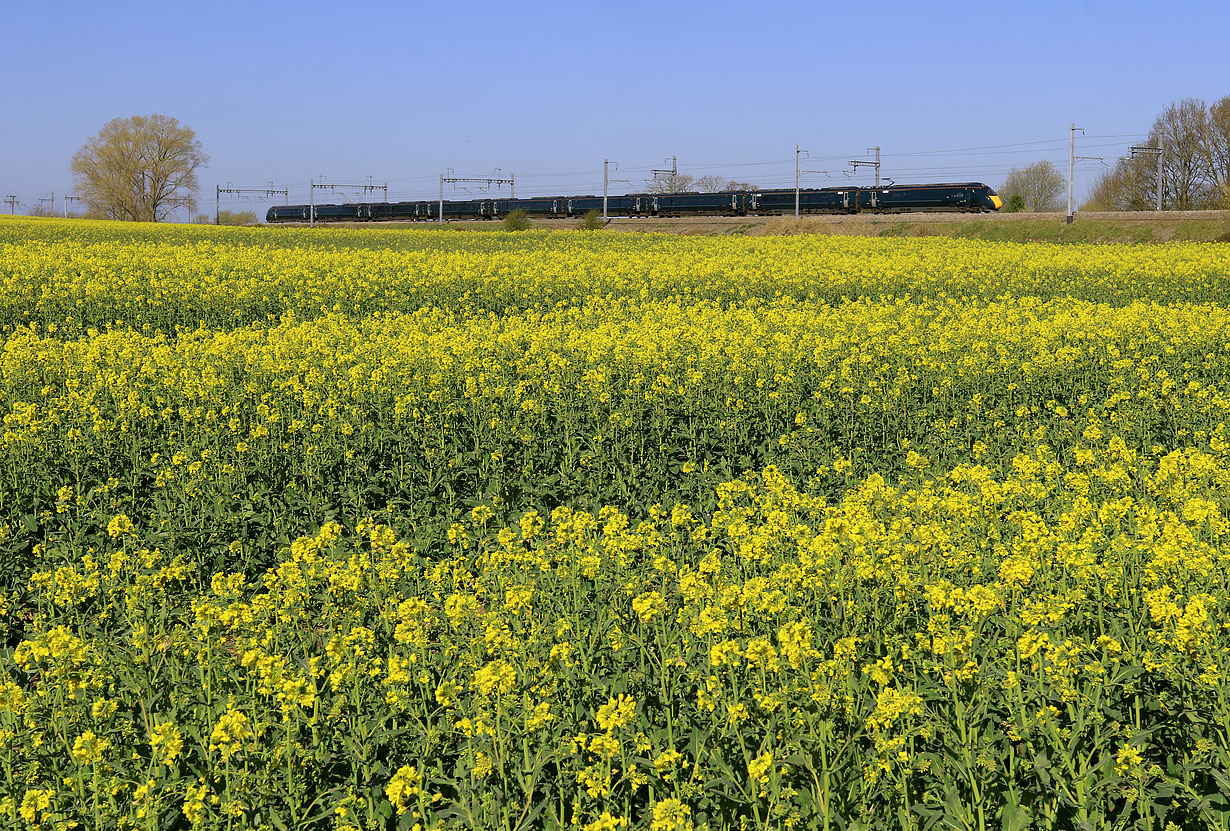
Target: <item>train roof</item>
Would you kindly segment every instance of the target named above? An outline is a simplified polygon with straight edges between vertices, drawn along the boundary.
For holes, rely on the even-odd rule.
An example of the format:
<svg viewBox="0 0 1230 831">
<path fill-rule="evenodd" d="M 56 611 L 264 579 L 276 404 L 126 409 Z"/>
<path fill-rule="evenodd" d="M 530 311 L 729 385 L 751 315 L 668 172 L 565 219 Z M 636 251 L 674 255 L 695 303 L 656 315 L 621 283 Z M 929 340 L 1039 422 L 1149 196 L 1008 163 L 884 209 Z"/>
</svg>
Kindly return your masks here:
<svg viewBox="0 0 1230 831">
<path fill-rule="evenodd" d="M 839 185 L 820 188 L 800 188 L 804 192 L 817 192 L 838 191 L 851 189 L 870 190 L 882 190 L 928 188 L 969 188 L 990 187 L 984 183 L 978 182 L 965 182 L 963 183 L 900 183 L 873 185 Z M 795 188 L 774 188 L 758 189 L 750 192 L 789 192 L 793 193 Z"/>
<path fill-rule="evenodd" d="M 800 192 L 813 193 L 853 189 L 870 190 L 875 189 L 884 190 L 914 188 L 967 188 L 990 187 L 983 182 L 948 182 L 944 183 L 904 183 L 882 184 L 878 186 L 862 184 L 837 185 L 820 188 L 799 188 Z M 734 191 L 726 190 L 714 192 L 685 191 L 674 193 L 660 193 L 640 192 L 624 194 L 628 196 L 639 196 L 646 197 L 712 195 L 718 193 L 758 193 L 795 192 L 796 188 L 782 187 L 774 188 L 756 188 L 743 191 Z"/>
</svg>

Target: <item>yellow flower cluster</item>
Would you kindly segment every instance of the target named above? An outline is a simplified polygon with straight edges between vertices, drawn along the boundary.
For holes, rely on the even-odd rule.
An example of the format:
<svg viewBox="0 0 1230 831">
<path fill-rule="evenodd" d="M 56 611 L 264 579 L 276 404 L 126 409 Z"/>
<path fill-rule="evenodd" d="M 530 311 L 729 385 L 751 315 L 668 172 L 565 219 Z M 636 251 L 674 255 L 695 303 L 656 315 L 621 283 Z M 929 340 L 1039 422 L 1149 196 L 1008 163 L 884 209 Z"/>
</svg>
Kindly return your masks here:
<svg viewBox="0 0 1230 831">
<path fill-rule="evenodd" d="M 210 735 L 209 750 L 218 752 L 223 761 L 228 761 L 234 756 L 242 751 L 243 746 L 252 736 L 249 717 L 241 711 L 229 709 L 218 718 Z"/>
<path fill-rule="evenodd" d="M 172 333 L 178 328 L 227 328 L 265 322 L 288 313 L 311 318 L 326 310 L 355 316 L 433 306 L 490 310 L 582 304 L 594 296 L 667 296 L 724 302 L 781 297 L 827 300 L 882 296 L 1075 297 L 1108 303 L 1146 297 L 1158 301 L 1226 302 L 1230 252 L 1214 243 L 1156 246 L 1028 245 L 938 237 L 915 239 L 811 236 L 744 238 L 647 237 L 639 234 L 446 234 L 420 229 L 322 230 L 309 236 L 292 229 L 245 230 L 182 226 L 119 231 L 107 223 L 39 221 L 4 217 L 0 224 L 0 327 L 39 323 L 50 335 L 69 336 L 118 324 Z"/>
<path fill-rule="evenodd" d="M 181 229 L 5 220 L 0 223 L 0 555 L 15 560 L 0 589 L 0 824 L 33 827 L 573 828 L 670 830 L 927 825 L 954 827 L 1217 827 L 1221 786 L 1230 776 L 1230 509 L 1230 327 L 1224 246 L 1090 247 L 852 238 L 701 239 L 602 235 Z"/>
</svg>

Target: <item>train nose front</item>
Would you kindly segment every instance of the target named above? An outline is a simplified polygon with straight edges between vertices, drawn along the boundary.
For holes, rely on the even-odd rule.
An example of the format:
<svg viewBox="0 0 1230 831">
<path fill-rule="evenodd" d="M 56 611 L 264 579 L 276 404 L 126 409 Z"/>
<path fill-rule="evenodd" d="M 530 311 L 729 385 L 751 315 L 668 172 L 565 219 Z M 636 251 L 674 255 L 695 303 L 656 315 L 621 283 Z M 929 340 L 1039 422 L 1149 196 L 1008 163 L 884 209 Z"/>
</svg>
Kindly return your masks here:
<svg viewBox="0 0 1230 831">
<path fill-rule="evenodd" d="M 1001 198 L 996 195 L 991 195 L 990 198 L 992 204 L 995 210 L 1000 210 L 1003 204 Z"/>
</svg>

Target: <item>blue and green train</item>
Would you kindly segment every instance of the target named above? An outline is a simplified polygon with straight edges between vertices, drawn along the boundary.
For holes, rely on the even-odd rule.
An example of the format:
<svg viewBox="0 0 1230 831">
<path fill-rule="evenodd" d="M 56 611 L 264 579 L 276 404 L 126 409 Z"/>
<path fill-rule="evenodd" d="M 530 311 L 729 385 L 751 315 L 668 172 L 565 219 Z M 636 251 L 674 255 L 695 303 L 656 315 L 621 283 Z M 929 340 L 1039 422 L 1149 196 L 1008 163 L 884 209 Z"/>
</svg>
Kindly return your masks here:
<svg viewBox="0 0 1230 831">
<path fill-rule="evenodd" d="M 536 218 L 568 218 L 603 210 L 603 196 L 562 196 L 494 199 L 418 201 L 274 206 L 266 214 L 266 222 L 307 222 L 312 210 L 316 222 L 341 221 L 419 221 L 499 218 L 519 209 Z M 878 213 L 942 211 L 975 213 L 1000 210 L 1002 202 L 994 190 L 984 183 L 975 182 L 864 187 L 846 186 L 798 190 L 798 212 L 806 214 Z M 795 211 L 796 191 L 792 189 L 770 189 L 750 191 L 727 191 L 711 193 L 635 194 L 608 197 L 607 215 L 634 217 L 680 217 L 710 215 L 738 216 L 791 214 Z"/>
</svg>

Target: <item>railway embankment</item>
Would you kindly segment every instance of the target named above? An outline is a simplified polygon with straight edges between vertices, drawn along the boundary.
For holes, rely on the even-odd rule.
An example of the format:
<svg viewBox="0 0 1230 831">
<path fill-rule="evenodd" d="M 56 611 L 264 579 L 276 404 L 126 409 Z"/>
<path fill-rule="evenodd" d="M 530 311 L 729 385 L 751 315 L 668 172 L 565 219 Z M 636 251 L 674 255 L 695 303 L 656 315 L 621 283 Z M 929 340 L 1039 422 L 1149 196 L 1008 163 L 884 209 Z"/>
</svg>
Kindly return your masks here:
<svg viewBox="0 0 1230 831">
<path fill-rule="evenodd" d="M 879 236 L 951 236 L 963 238 L 1016 241 L 1114 243 L 1158 243 L 1174 241 L 1210 241 L 1230 242 L 1230 211 L 1196 211 L 1188 212 L 1100 212 L 1078 213 L 1069 225 L 1064 213 L 956 214 L 939 213 L 863 214 L 850 216 L 722 217 L 637 219 L 612 218 L 607 227 L 611 231 L 744 236 L 812 234 Z M 576 222 L 561 220 L 534 222 L 536 227 L 568 227 Z"/>
<path fill-rule="evenodd" d="M 1230 211 L 1191 211 L 1183 212 L 1079 212 L 1072 223 L 1067 223 L 1065 213 L 993 213 L 978 214 L 924 213 L 788 216 L 695 217 L 677 218 L 611 218 L 604 224 L 605 231 L 621 233 L 659 233 L 708 236 L 766 236 L 808 234 L 895 237 L 948 236 L 960 238 L 1026 242 L 1121 243 L 1210 242 L 1230 243 Z M 426 222 L 336 223 L 329 222 L 316 227 L 391 228 L 430 228 L 439 226 Z M 502 220 L 465 220 L 445 222 L 445 227 L 452 230 L 496 231 L 505 229 Z M 578 219 L 532 219 L 531 228 L 549 230 L 573 230 L 580 224 Z"/>
</svg>

